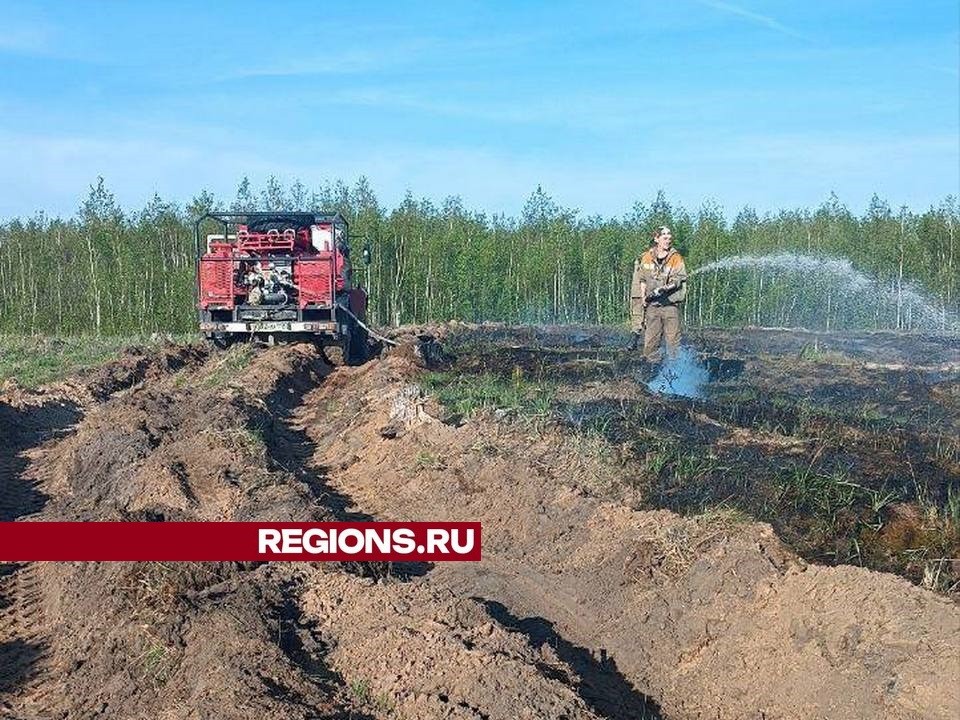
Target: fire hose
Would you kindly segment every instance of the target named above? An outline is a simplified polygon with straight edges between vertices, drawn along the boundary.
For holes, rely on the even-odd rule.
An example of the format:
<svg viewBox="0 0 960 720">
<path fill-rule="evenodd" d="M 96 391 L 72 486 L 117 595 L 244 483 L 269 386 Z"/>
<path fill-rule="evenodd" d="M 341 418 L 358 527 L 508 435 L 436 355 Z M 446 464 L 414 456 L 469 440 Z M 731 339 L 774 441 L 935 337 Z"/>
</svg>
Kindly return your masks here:
<svg viewBox="0 0 960 720">
<path fill-rule="evenodd" d="M 393 346 L 398 346 L 397 342 L 378 333 L 371 328 L 361 320 L 345 306 L 339 306 L 339 308 L 354 320 L 362 328 L 371 336 L 380 341 Z"/>
</svg>

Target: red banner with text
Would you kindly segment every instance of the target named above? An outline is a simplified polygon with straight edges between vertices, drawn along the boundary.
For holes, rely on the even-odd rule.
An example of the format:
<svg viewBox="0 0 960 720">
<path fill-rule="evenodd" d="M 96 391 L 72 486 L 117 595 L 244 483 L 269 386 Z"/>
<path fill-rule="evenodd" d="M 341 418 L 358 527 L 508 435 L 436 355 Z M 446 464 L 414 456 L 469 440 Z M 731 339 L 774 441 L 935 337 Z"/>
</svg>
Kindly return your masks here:
<svg viewBox="0 0 960 720">
<path fill-rule="evenodd" d="M 479 522 L 335 522 L 313 523 L 206 522 L 1 522 L 0 527 L 0 561 L 245 561 L 268 560 L 313 561 L 479 561 L 481 557 L 481 526 Z"/>
</svg>

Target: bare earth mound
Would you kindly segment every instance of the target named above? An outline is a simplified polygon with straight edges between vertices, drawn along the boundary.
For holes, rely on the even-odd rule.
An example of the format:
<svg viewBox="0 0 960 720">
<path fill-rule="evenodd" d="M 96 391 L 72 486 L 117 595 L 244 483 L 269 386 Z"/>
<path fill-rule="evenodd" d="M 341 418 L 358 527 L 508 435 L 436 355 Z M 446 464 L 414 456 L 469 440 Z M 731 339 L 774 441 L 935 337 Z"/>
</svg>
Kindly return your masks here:
<svg viewBox="0 0 960 720">
<path fill-rule="evenodd" d="M 565 665 L 556 659 L 550 667 L 524 643 L 482 614 L 476 603 L 386 580 L 367 579 L 378 568 L 334 567 L 311 572 L 290 564 L 35 563 L 4 566 L 0 636 L 0 708 L 13 717 L 303 718 L 308 717 L 386 717 L 402 706 L 415 716 L 579 718 L 595 717 L 572 688 Z M 28 398 L 36 404 L 0 405 L 12 428 L 19 423 L 18 443 L 7 448 L 2 469 L 9 520 L 322 520 L 335 518 L 343 502 L 325 488 L 321 478 L 296 467 L 297 439 L 283 424 L 284 406 L 330 372 L 315 349 L 306 346 L 254 354 L 241 347 L 232 355 L 194 356 L 186 369 L 172 368 L 103 389 L 102 377 L 128 377 L 116 366 L 93 375 L 93 383 L 69 384 L 70 394 L 87 400 L 83 416 L 67 438 L 46 442 L 27 420 L 40 412 L 48 424 L 74 422 L 81 411 L 49 392 Z M 377 620 L 401 632 L 401 620 L 424 635 L 416 645 L 419 658 L 443 658 L 449 671 L 464 680 L 462 693 L 435 691 L 431 663 L 394 670 L 395 683 L 406 695 L 373 693 L 363 676 L 348 681 L 329 667 L 327 653 L 348 608 L 360 609 L 366 604 Z M 383 656 L 383 667 L 407 651 L 398 634 L 392 653 L 379 627 L 364 627 L 352 620 L 361 637 L 348 636 L 341 642 Z M 328 616 L 305 618 L 303 603 L 330 605 Z M 484 681 L 465 682 L 482 670 Z M 406 613 L 396 604 L 406 596 Z"/>
</svg>

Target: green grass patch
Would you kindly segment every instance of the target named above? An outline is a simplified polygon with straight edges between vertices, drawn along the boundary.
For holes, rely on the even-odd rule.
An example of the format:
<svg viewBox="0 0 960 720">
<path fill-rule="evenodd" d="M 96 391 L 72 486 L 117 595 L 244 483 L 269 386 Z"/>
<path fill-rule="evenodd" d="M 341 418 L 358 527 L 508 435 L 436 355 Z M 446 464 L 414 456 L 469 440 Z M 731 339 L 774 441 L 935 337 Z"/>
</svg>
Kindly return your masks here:
<svg viewBox="0 0 960 720">
<path fill-rule="evenodd" d="M 395 704 L 392 698 L 386 693 L 382 693 L 374 694 L 371 687 L 370 681 L 364 678 L 360 678 L 350 682 L 349 688 L 354 700 L 362 706 L 374 709 L 377 713 L 388 714 L 392 713 L 395 708 Z"/>
<path fill-rule="evenodd" d="M 232 449 L 255 461 L 265 461 L 268 450 L 266 441 L 262 428 L 254 426 L 252 427 L 239 427 L 216 430 L 208 430 L 202 431 L 214 433 L 218 439 Z"/>
<path fill-rule="evenodd" d="M 162 687 L 169 679 L 175 670 L 178 663 L 176 653 L 166 646 L 157 642 L 148 646 L 141 656 L 143 676 L 148 682 L 156 688 Z"/>
<path fill-rule="evenodd" d="M 249 343 L 242 343 L 230 348 L 217 362 L 210 374 L 204 378 L 203 383 L 206 387 L 218 387 L 237 377 L 240 372 L 248 367 L 254 358 L 255 352 L 253 345 Z"/>
<path fill-rule="evenodd" d="M 541 416 L 548 414 L 554 401 L 556 388 L 553 384 L 538 380 L 530 380 L 519 370 L 508 377 L 487 373 L 475 375 L 466 375 L 450 372 L 432 372 L 425 375 L 422 382 L 425 391 L 434 396 L 447 408 L 456 413 L 466 416 L 481 410 L 510 410 L 520 415 Z"/>
<path fill-rule="evenodd" d="M 22 386 L 31 388 L 61 379 L 79 371 L 95 367 L 115 357 L 124 349 L 133 346 L 152 346 L 160 344 L 168 338 L 112 337 L 72 337 L 0 335 L 0 382 L 12 379 Z"/>
<path fill-rule="evenodd" d="M 724 470 L 717 459 L 707 449 L 689 446 L 670 437 L 653 435 L 644 440 L 641 447 L 636 448 L 641 461 L 640 475 L 661 485 L 673 487 L 699 483 L 713 474 Z"/>
</svg>

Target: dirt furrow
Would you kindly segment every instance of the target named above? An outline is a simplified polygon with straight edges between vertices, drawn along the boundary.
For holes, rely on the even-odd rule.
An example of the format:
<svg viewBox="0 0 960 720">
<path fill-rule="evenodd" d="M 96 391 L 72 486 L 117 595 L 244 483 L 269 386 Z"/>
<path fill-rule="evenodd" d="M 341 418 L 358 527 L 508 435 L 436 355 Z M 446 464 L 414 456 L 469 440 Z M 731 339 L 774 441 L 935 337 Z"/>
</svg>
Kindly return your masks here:
<svg viewBox="0 0 960 720">
<path fill-rule="evenodd" d="M 7 671 L 4 711 L 20 716 L 206 718 L 394 717 L 511 718 L 598 718 L 578 692 L 578 675 L 562 659 L 537 651 L 490 617 L 480 602 L 404 581 L 423 569 L 412 567 L 386 578 L 378 568 L 330 565 L 319 568 L 282 563 L 255 566 L 233 563 L 41 563 L 25 574 L 9 565 L 4 588 L 18 577 L 31 585 L 7 592 L 15 601 L 4 616 L 12 634 L 26 642 L 25 628 L 41 632 L 47 674 L 27 692 L 26 673 Z M 73 433 L 46 448 L 35 469 L 47 498 L 38 520 L 324 520 L 347 517 L 353 501 L 329 486 L 326 470 L 309 467 L 314 449 L 307 436 L 289 425 L 288 414 L 330 371 L 314 347 L 299 346 L 260 351 L 242 347 L 191 366 L 190 373 L 153 375 L 90 405 Z M 375 692 L 370 681 L 388 667 L 394 683 Z M 105 370 L 104 378 L 147 377 Z M 23 658 L 24 650 L 10 646 L 9 659 Z M 41 608 L 45 618 L 26 616 Z"/>
<path fill-rule="evenodd" d="M 300 626 L 316 628 L 314 643 L 326 646 L 324 661 L 343 678 L 360 704 L 373 715 L 410 718 L 453 718 L 497 720 L 528 718 L 583 720 L 610 716 L 580 693 L 584 679 L 571 664 L 545 648 L 542 652 L 534 649 L 488 613 L 480 600 L 409 581 L 430 571 L 420 563 L 404 563 L 388 568 L 375 563 L 347 563 L 340 567 L 326 566 L 305 570 L 291 586 L 290 608 L 297 611 Z M 292 393 L 278 393 L 268 407 L 270 420 L 264 424 L 264 437 L 271 459 L 305 485 L 337 520 L 370 520 L 374 517 L 354 511 L 352 498 L 337 491 L 329 479 L 335 469 L 313 465 L 314 444 L 296 420 L 310 395 L 302 385 Z"/>
<path fill-rule="evenodd" d="M 7 704 L 14 713 L 43 716 L 188 718 L 193 717 L 336 717 L 344 709 L 334 684 L 308 676 L 277 640 L 283 633 L 286 574 L 268 569 L 256 575 L 239 563 L 179 564 L 141 563 L 42 563 L 15 574 L 29 583 L 16 593 L 14 632 L 25 639 L 27 630 L 43 632 L 46 676 L 26 687 L 24 674 L 11 678 Z M 221 370 L 242 360 L 190 352 L 184 363 L 180 352 L 171 352 L 155 364 L 138 358 L 96 371 L 78 394 L 91 400 L 74 434 L 46 447 L 30 471 L 43 480 L 47 501 L 36 519 L 79 520 L 244 519 L 259 517 L 308 519 L 326 517 L 315 512 L 309 490 L 266 467 L 262 440 L 248 422 L 270 390 L 281 388 L 283 378 L 309 375 L 309 365 L 294 356 L 265 355 L 236 377 Z M 228 384 L 244 377 L 256 389 L 249 394 Z M 173 373 L 189 365 L 189 375 Z"/>
<path fill-rule="evenodd" d="M 69 563 L 0 565 L 0 713 L 33 716 L 200 718 L 205 717 L 621 718 L 953 718 L 959 713 L 960 611 L 955 603 L 892 576 L 856 568 L 809 566 L 784 547 L 769 527 L 721 512 L 686 519 L 667 511 L 637 511 L 619 501 L 631 466 L 612 461 L 601 438 L 589 443 L 573 430 L 485 414 L 450 420 L 421 390 L 417 354 L 408 347 L 360 368 L 330 369 L 310 345 L 259 350 L 246 347 L 210 356 L 196 349 L 168 348 L 149 361 L 135 353 L 80 379 L 34 395 L 16 390 L 0 404 L 0 513 L 3 519 L 112 520 L 317 520 L 340 519 L 482 520 L 484 527 L 484 562 L 388 567 L 368 565 Z M 686 413 L 661 398 L 651 411 Z"/>
</svg>

